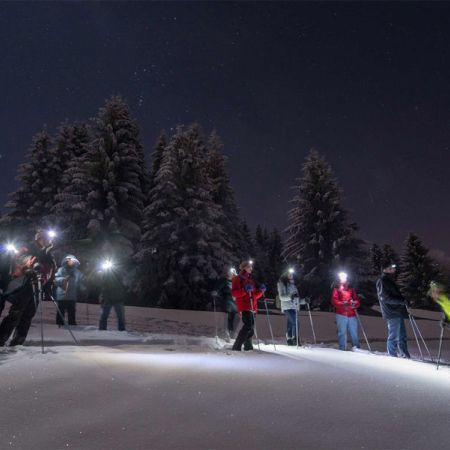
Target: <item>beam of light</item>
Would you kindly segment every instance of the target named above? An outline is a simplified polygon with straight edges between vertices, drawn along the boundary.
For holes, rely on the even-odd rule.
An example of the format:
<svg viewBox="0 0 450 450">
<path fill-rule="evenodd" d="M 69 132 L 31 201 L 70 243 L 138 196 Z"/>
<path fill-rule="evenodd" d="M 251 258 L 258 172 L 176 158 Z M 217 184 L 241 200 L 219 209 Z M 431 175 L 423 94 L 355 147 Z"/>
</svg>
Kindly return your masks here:
<svg viewBox="0 0 450 450">
<path fill-rule="evenodd" d="M 51 229 L 47 231 L 47 234 L 50 239 L 53 239 L 57 237 L 57 235 L 56 231 Z"/>
<path fill-rule="evenodd" d="M 345 272 L 342 271 L 338 273 L 338 277 L 341 283 L 345 283 L 346 282 L 348 278 L 348 274 Z"/>
<path fill-rule="evenodd" d="M 7 243 L 6 248 L 7 252 L 17 254 L 18 252 L 18 251 L 14 244 L 10 243 Z"/>
<path fill-rule="evenodd" d="M 102 270 L 107 271 L 113 269 L 114 265 L 114 264 L 110 259 L 106 259 L 102 262 L 101 266 Z"/>
</svg>

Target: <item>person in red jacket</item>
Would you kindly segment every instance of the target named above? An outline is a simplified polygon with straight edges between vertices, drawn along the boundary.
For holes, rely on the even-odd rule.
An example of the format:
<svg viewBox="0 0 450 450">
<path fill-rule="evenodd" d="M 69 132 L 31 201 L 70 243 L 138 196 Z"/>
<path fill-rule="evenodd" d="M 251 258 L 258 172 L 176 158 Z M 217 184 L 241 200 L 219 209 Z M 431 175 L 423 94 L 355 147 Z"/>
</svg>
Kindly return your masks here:
<svg viewBox="0 0 450 450">
<path fill-rule="evenodd" d="M 257 300 L 264 295 L 265 289 L 263 284 L 258 290 L 254 281 L 251 277 L 254 264 L 250 261 L 243 261 L 240 265 L 240 273 L 233 277 L 231 294 L 235 299 L 238 312 L 241 314 L 243 325 L 231 350 L 241 351 L 243 344 L 246 351 L 253 349 L 252 342 L 252 337 L 254 334 L 254 328 L 255 314 L 257 311 Z"/>
<path fill-rule="evenodd" d="M 339 349 L 342 350 L 346 350 L 347 344 L 347 331 L 349 332 L 352 342 L 353 348 L 360 348 L 358 333 L 358 323 L 355 311 L 360 307 L 360 302 L 355 291 L 348 283 L 348 277 L 346 273 L 340 271 L 338 286 L 333 289 L 331 302 L 335 309 Z"/>
</svg>

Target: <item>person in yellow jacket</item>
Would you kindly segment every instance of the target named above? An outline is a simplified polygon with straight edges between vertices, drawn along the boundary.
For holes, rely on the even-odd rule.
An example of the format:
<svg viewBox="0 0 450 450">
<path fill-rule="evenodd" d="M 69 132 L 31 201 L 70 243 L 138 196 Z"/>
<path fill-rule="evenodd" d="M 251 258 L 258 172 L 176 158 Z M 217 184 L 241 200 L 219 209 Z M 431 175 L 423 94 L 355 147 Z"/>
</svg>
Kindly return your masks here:
<svg viewBox="0 0 450 450">
<path fill-rule="evenodd" d="M 450 326 L 450 300 L 448 295 L 445 291 L 444 286 L 434 281 L 430 283 L 429 295 L 435 302 L 439 304 L 444 314 L 441 324 L 442 327 L 446 326 Z"/>
</svg>

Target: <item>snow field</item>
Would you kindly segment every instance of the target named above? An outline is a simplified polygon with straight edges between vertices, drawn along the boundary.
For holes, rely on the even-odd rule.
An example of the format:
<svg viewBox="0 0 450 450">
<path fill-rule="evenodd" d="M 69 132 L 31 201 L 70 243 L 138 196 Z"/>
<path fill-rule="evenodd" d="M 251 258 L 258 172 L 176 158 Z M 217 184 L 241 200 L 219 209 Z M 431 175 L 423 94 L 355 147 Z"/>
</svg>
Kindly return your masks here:
<svg viewBox="0 0 450 450">
<path fill-rule="evenodd" d="M 434 365 L 360 352 L 342 352 L 326 346 L 290 347 L 278 343 L 276 353 L 270 344 L 261 344 L 261 351 L 236 353 L 230 351 L 224 341 L 214 339 L 213 313 L 127 308 L 128 326 L 151 326 L 155 332 L 134 331 L 130 332 L 98 331 L 94 325 L 77 327 L 74 331 L 82 346 L 73 346 L 68 332 L 51 324 L 54 311 L 45 304 L 46 354 L 40 354 L 39 322 L 35 320 L 27 346 L 0 353 L 0 387 L 1 393 L 0 448 L 33 449 L 287 449 L 449 449 L 447 433 L 450 422 L 450 369 L 447 364 L 437 372 Z M 317 317 L 316 331 L 321 342 L 334 337 L 333 316 L 326 313 L 315 313 Z M 384 350 L 383 336 L 384 322 L 379 318 L 361 316 L 377 345 Z M 431 336 L 437 323 L 433 320 L 419 320 L 419 326 L 426 337 Z M 276 333 L 284 331 L 284 317 L 273 317 Z M 260 337 L 267 341 L 267 332 L 262 315 L 258 319 Z M 158 333 L 167 322 L 169 333 Z M 200 336 L 206 327 L 211 332 L 208 337 Z"/>
</svg>

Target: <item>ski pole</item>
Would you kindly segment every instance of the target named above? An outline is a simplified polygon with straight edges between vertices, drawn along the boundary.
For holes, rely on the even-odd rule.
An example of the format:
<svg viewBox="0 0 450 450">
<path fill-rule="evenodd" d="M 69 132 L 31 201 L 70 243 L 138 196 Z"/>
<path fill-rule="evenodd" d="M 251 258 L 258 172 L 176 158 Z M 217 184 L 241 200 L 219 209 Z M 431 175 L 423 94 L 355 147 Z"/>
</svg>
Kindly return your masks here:
<svg viewBox="0 0 450 450">
<path fill-rule="evenodd" d="M 306 306 L 309 316 L 312 333 L 313 334 L 314 344 L 317 344 L 315 331 L 314 328 L 311 311 L 309 303 L 305 299 Z"/>
<path fill-rule="evenodd" d="M 414 317 L 411 312 L 411 308 L 407 307 L 407 311 L 409 316 L 410 322 L 413 329 L 414 334 L 416 338 L 417 343 L 419 346 L 419 342 L 417 336 L 418 335 L 419 336 L 432 362 L 433 362 L 433 359 L 426 343 Z M 424 360 L 422 352 L 420 348 L 419 349 L 422 360 Z M 414 331 L 414 327 L 415 329 L 417 331 Z"/>
<path fill-rule="evenodd" d="M 63 322 L 63 324 L 69 332 L 76 345 L 78 346 L 80 345 L 76 338 L 75 337 L 71 329 L 69 324 L 66 322 L 64 317 L 59 309 L 58 305 L 55 299 L 50 294 L 50 298 L 54 304 L 56 308 L 57 312 L 59 316 Z"/>
<path fill-rule="evenodd" d="M 252 314 L 254 331 L 255 332 L 255 336 L 257 340 L 258 349 L 260 352 L 260 343 L 257 331 L 256 321 L 256 317 L 253 304 L 253 297 L 250 291 L 249 293 L 250 305 Z"/>
<path fill-rule="evenodd" d="M 361 319 L 357 310 L 355 306 L 356 306 L 354 300 L 353 302 L 353 299 L 351 303 L 360 327 L 366 342 L 366 344 L 370 352 L 372 351 L 366 334 Z"/>
<path fill-rule="evenodd" d="M 41 339 L 41 349 L 43 355 L 44 353 L 44 336 L 43 315 L 43 297 L 42 284 L 42 280 L 40 275 L 38 275 L 37 280 L 37 289 L 38 301 L 38 305 L 40 312 L 40 317 Z"/>
<path fill-rule="evenodd" d="M 267 319 L 271 336 L 273 347 L 274 345 L 274 349 L 276 352 L 276 346 L 275 344 L 273 332 L 270 319 L 267 303 L 267 298 L 266 300 L 265 294 L 263 297 L 265 306 L 266 314 Z"/>
<path fill-rule="evenodd" d="M 216 344 L 218 344 L 218 329 L 217 318 L 216 303 L 215 298 L 216 300 L 216 294 L 215 290 L 212 294 L 213 304 L 214 317 L 215 327 L 215 334 Z"/>
<path fill-rule="evenodd" d="M 444 324 L 441 329 L 439 345 L 438 355 L 437 360 L 437 365 L 436 367 L 438 371 L 439 369 L 440 362 L 441 356 L 442 346 L 444 331 Z"/>
<path fill-rule="evenodd" d="M 407 309 L 408 313 L 411 327 L 417 344 L 420 355 L 422 361 L 424 360 L 422 351 L 417 336 L 413 323 L 411 315 L 408 308 Z"/>
<path fill-rule="evenodd" d="M 412 318 L 412 319 L 415 326 L 418 334 L 429 356 L 432 362 L 434 362 L 430 351 L 426 343 L 414 317 L 413 315 Z"/>
<path fill-rule="evenodd" d="M 299 346 L 299 313 L 298 315 L 299 309 L 299 304 L 297 309 L 297 307 L 295 308 L 296 322 L 296 347 L 298 350 Z"/>
<path fill-rule="evenodd" d="M 357 312 L 355 308 L 355 313 L 360 327 L 366 342 L 368 348 L 370 352 L 372 351 L 364 328 L 358 312 Z"/>
</svg>

